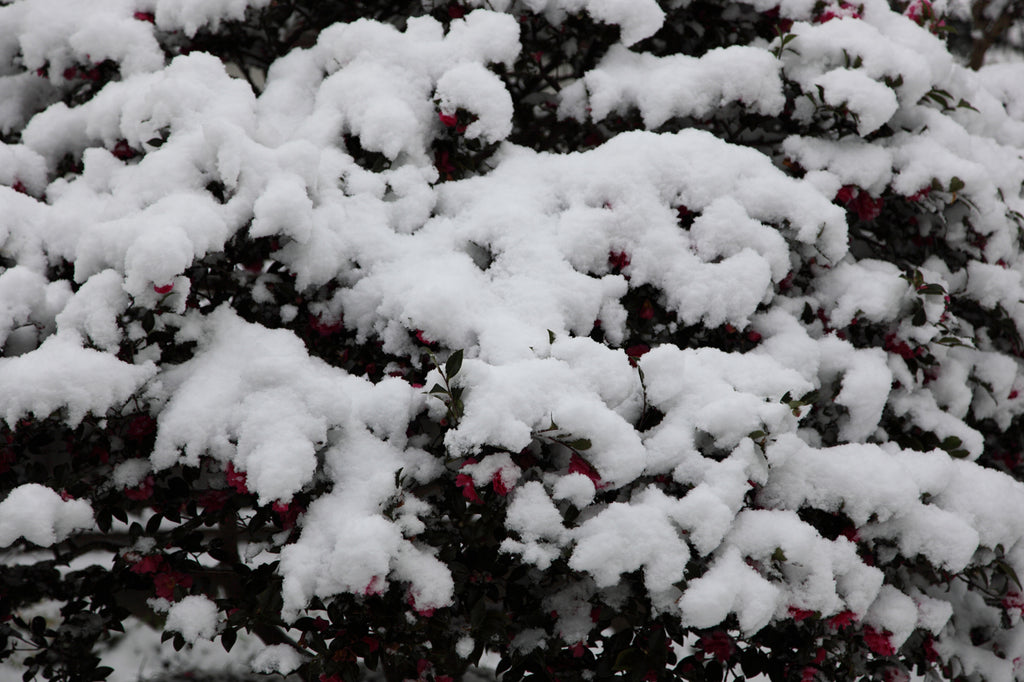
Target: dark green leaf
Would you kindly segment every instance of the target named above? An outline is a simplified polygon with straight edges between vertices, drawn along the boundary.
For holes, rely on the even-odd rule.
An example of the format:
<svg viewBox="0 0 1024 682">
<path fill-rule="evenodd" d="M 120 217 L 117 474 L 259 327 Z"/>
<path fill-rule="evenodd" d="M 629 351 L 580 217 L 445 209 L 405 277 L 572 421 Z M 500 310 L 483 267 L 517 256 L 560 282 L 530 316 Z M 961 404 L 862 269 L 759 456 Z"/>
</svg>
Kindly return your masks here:
<svg viewBox="0 0 1024 682">
<path fill-rule="evenodd" d="M 222 645 L 225 651 L 230 651 L 237 639 L 237 632 L 234 628 L 229 628 L 221 633 L 221 639 Z"/>
<path fill-rule="evenodd" d="M 460 349 L 453 352 L 449 357 L 445 364 L 445 376 L 449 379 L 457 375 L 462 366 L 463 358 L 463 350 Z"/>
<path fill-rule="evenodd" d="M 575 450 L 580 451 L 585 451 L 591 448 L 592 444 L 590 440 L 585 438 L 580 438 L 571 441 L 567 443 L 569 447 Z"/>
<path fill-rule="evenodd" d="M 955 176 L 951 178 L 948 191 L 952 193 L 955 193 L 961 190 L 965 187 L 965 183 L 959 177 Z"/>
</svg>

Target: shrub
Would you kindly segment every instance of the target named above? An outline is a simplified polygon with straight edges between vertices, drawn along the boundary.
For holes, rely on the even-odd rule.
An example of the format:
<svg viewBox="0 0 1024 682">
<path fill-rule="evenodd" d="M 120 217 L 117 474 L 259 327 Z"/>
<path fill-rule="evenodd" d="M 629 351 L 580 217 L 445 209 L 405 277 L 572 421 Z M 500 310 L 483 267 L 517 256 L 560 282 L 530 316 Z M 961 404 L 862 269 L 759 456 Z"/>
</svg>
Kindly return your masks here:
<svg viewBox="0 0 1024 682">
<path fill-rule="evenodd" d="M 230 668 L 332 682 L 379 672 L 388 680 L 456 680 L 477 669 L 504 679 L 777 680 L 1019 679 L 1024 648 L 1024 491 L 1021 462 L 1024 176 L 1023 66 L 1002 63 L 971 72 L 946 48 L 945 4 L 791 0 L 342 2 L 66 3 L 26 0 L 1 7 L 0 204 L 0 488 L 0 658 L 30 677 L 71 680 L 130 679 L 149 631 L 177 649 L 222 646 Z"/>
</svg>

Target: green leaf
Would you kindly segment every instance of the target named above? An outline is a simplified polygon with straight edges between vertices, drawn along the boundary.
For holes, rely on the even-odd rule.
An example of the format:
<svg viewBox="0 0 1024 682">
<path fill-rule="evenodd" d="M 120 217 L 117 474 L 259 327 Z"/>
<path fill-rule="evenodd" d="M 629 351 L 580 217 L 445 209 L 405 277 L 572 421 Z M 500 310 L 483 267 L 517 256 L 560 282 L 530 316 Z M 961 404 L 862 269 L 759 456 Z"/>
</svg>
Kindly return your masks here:
<svg viewBox="0 0 1024 682">
<path fill-rule="evenodd" d="M 959 448 L 962 444 L 961 439 L 955 436 L 949 436 L 942 441 L 941 445 L 942 449 L 947 450 L 951 450 Z"/>
<path fill-rule="evenodd" d="M 786 555 L 781 547 L 777 547 L 774 551 L 771 556 L 772 561 L 779 562 L 784 562 L 787 560 Z"/>
<path fill-rule="evenodd" d="M 549 344 L 553 344 L 556 338 L 554 332 L 549 329 L 547 331 L 549 340 Z"/>
<path fill-rule="evenodd" d="M 756 430 L 747 435 L 749 438 L 756 441 L 763 438 L 767 435 L 764 431 L 760 430 Z"/>
<path fill-rule="evenodd" d="M 1000 560 L 996 562 L 996 566 L 1013 581 L 1019 590 L 1024 588 L 1022 585 L 1017 573 L 1013 567 L 1004 561 Z"/>
<path fill-rule="evenodd" d="M 946 293 L 944 288 L 940 285 L 936 283 L 931 283 L 918 288 L 917 291 L 919 294 L 930 295 L 943 295 Z"/>
<path fill-rule="evenodd" d="M 166 140 L 160 137 L 155 137 L 148 140 L 146 144 L 152 147 L 158 148 L 162 146 L 166 141 Z"/>
<path fill-rule="evenodd" d="M 630 647 L 620 652 L 616 658 L 613 669 L 617 671 L 629 671 L 642 661 L 642 654 L 634 647 Z"/>
<path fill-rule="evenodd" d="M 590 440 L 585 438 L 581 438 L 573 440 L 567 443 L 568 446 L 573 449 L 579 451 L 585 451 L 591 448 L 592 444 Z"/>
<path fill-rule="evenodd" d="M 428 393 L 432 394 L 436 393 L 447 394 L 448 390 L 439 384 L 435 384 L 429 389 Z"/>
<path fill-rule="evenodd" d="M 966 186 L 963 180 L 956 176 L 951 178 L 948 191 L 952 193 L 955 193 L 961 190 Z"/>
<path fill-rule="evenodd" d="M 461 349 L 453 352 L 449 357 L 445 364 L 445 374 L 448 379 L 450 379 L 456 375 L 461 368 L 463 360 L 463 350 Z"/>
<path fill-rule="evenodd" d="M 113 668 L 106 666 L 99 666 L 93 671 L 92 676 L 92 680 L 95 681 L 104 680 L 113 672 Z"/>
</svg>

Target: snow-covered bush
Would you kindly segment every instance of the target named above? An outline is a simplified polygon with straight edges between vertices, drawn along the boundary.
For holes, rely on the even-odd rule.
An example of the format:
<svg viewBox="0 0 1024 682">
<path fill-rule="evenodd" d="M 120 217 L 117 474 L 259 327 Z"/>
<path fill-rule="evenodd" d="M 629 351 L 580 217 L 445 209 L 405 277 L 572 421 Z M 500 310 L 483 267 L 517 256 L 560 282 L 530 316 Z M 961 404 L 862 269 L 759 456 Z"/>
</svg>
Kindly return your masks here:
<svg viewBox="0 0 1024 682">
<path fill-rule="evenodd" d="M 155 626 L 175 649 L 216 641 L 249 670 L 334 682 L 380 670 L 387 680 L 455 680 L 488 660 L 501 679 L 774 680 L 1024 679 L 1024 461 L 1024 343 L 1024 66 L 1003 63 L 971 72 L 947 49 L 943 2 L 765 0 L 488 0 L 460 3 L 269 0 L 20 0 L 0 8 L 0 557 L 0 657 L 29 677 L 132 680 L 139 669 L 113 670 L 132 634 Z"/>
</svg>

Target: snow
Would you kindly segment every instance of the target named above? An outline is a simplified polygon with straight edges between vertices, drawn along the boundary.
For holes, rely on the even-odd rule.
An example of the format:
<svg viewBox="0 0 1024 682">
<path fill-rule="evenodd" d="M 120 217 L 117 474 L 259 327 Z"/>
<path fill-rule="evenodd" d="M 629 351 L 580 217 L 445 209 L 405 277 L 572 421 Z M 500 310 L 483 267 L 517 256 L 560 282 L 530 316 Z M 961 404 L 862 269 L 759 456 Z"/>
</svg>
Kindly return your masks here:
<svg viewBox="0 0 1024 682">
<path fill-rule="evenodd" d="M 122 362 L 112 355 L 81 346 L 81 339 L 74 334 L 58 334 L 49 337 L 34 351 L 14 358 L 0 358 L 0 412 L 10 426 L 28 413 L 42 419 L 58 410 L 66 410 L 68 424 L 77 425 L 87 413 L 104 414 L 110 409 L 121 405 L 140 390 L 158 371 L 152 363 L 133 365 Z"/>
<path fill-rule="evenodd" d="M 21 538 L 40 546 L 47 547 L 63 540 L 76 530 L 93 528 L 93 513 L 88 501 L 74 499 L 64 500 L 57 492 L 41 484 L 29 483 L 18 486 L 10 491 L 0 503 L 0 547 L 6 547 Z"/>
<path fill-rule="evenodd" d="M 852 242 L 841 187 L 883 198 L 889 210 L 905 201 L 947 203 L 943 213 L 905 228 L 922 239 L 940 231 L 968 256 L 963 267 L 929 259 L 917 269 L 962 304 L 1004 311 L 1008 330 L 1024 331 L 1024 269 L 1011 216 L 1024 208 L 1021 195 L 1024 95 L 1010 66 L 988 67 L 977 77 L 955 64 L 939 40 L 877 0 L 865 1 L 863 14 L 815 24 L 810 0 L 783 1 L 779 16 L 794 17 L 792 49 L 776 57 L 767 42 L 661 57 L 637 47 L 659 31 L 666 14 L 653 0 L 527 0 L 516 5 L 556 23 L 571 11 L 620 26 L 620 38 L 578 81 L 561 83 L 558 116 L 605 124 L 636 109 L 644 126 L 581 153 L 538 152 L 509 142 L 516 106 L 502 73 L 520 57 L 520 23 L 509 14 L 479 8 L 445 26 L 431 17 L 412 18 L 404 29 L 367 20 L 333 26 L 271 65 L 261 95 L 205 52 L 164 60 L 153 31 L 195 33 L 269 4 L 261 1 L 150 2 L 156 25 L 132 18 L 136 3 L 118 0 L 88 11 L 53 0 L 29 0 L 0 8 L 0 53 L 47 77 L 0 75 L 0 129 L 24 128 L 19 142 L 0 145 L 0 346 L 0 412 L 8 424 L 53 416 L 72 428 L 142 398 L 158 422 L 152 455 L 118 465 L 109 482 L 123 488 L 176 465 L 242 471 L 259 504 L 285 503 L 323 483 L 279 557 L 284 619 L 295 620 L 314 598 L 404 588 L 417 615 L 453 604 L 457 585 L 443 553 L 422 537 L 435 507 L 412 491 L 457 471 L 492 498 L 507 494 L 501 552 L 541 573 L 563 560 L 573 573 L 544 604 L 558 612 L 555 634 L 574 644 L 590 634 L 590 600 L 612 600 L 624 575 L 639 572 L 653 608 L 696 628 L 717 627 L 732 614 L 750 635 L 797 608 L 833 615 L 849 610 L 899 645 L 921 626 L 972 669 L 1001 676 L 1001 667 L 949 633 L 948 623 L 990 613 L 964 595 L 895 583 L 858 553 L 858 543 L 955 573 L 981 566 L 998 545 L 1017 572 L 1024 569 L 1024 484 L 975 462 L 985 455 L 984 420 L 1009 430 L 1024 411 L 1018 358 L 935 294 L 916 290 L 904 265 L 864 256 L 864 224 Z M 415 435 L 414 420 L 447 417 L 445 406 L 396 376 L 371 382 L 316 357 L 298 336 L 300 300 L 279 305 L 280 329 L 253 323 L 226 303 L 213 310 L 186 309 L 190 268 L 237 237 L 274 240 L 276 267 L 253 272 L 252 299 L 275 309 L 275 284 L 292 275 L 297 292 L 318 298 L 309 311 L 385 354 L 417 358 L 425 338 L 441 357 L 462 348 L 466 358 L 454 382 L 466 407 L 435 445 Z M 815 104 L 848 110 L 857 133 L 829 139 L 786 134 L 777 157 L 676 123 L 738 109 L 773 118 L 785 107 L 784 78 L 802 88 L 797 120 L 816 121 Z M 0 501 L 0 547 L 23 538 L 46 547 L 93 523 L 90 506 L 29 483 Z M 459 180 L 440 177 L 431 143 L 454 134 L 499 146 L 487 171 Z M 651 332 L 663 341 L 631 363 L 626 297 L 644 287 L 672 319 Z M 121 347 L 146 335 L 121 319 L 132 309 L 153 311 L 157 328 L 197 347 L 175 364 L 162 363 L 155 345 L 124 362 Z M 216 636 L 220 621 L 215 603 L 197 593 L 168 606 L 167 626 L 196 644 Z M 122 77 L 79 106 L 66 105 L 63 69 L 117 61 Z M 809 509 L 853 522 L 857 540 L 825 537 L 797 513 Z M 896 445 L 892 422 L 960 445 L 921 453 Z M 269 647 L 254 657 L 253 670 L 286 674 L 302 662 L 291 648 Z M 694 346 L 690 325 L 738 340 L 746 351 Z M 521 468 L 515 455 L 541 442 L 552 455 L 541 472 Z M 975 103 L 949 112 L 921 99 L 935 87 Z M 355 140 L 390 166 L 376 173 L 357 164 Z M 54 177 L 67 154 L 82 160 L 82 174 Z M 522 633 L 517 648 L 544 646 L 546 633 Z M 438 116 L 467 115 L 465 131 L 450 130 Z M 973 337 L 976 347 L 943 346 L 946 334 Z M 73 282 L 50 279 L 63 260 L 74 266 Z M 644 413 L 664 415 L 655 426 L 637 430 Z M 212 182 L 225 186 L 223 203 L 205 189 Z M 792 405 L 816 390 L 818 406 Z M 121 141 L 142 156 L 119 159 Z M 471 655 L 474 640 L 462 639 L 458 654 Z M 925 323 L 908 322 L 920 304 Z"/>
<path fill-rule="evenodd" d="M 303 661 L 303 656 L 290 645 L 282 644 L 268 646 L 258 652 L 252 660 L 251 667 L 253 672 L 260 673 L 279 673 L 285 676 L 297 669 Z"/>
<path fill-rule="evenodd" d="M 206 597 L 201 595 L 190 595 L 171 605 L 166 618 L 166 629 L 180 633 L 184 638 L 186 642 L 193 643 L 199 639 L 212 640 L 217 633 L 219 622 L 219 612 L 216 604 Z"/>
</svg>

